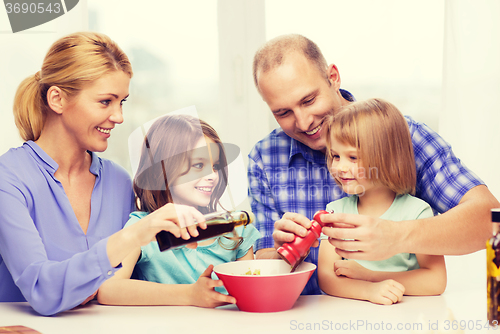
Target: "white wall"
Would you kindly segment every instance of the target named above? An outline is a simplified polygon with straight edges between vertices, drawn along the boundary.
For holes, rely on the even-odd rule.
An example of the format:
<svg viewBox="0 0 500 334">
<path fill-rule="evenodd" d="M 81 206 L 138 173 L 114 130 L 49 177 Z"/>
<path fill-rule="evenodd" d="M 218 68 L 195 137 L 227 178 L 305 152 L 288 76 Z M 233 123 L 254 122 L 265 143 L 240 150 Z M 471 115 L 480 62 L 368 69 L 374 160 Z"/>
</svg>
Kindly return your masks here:
<svg viewBox="0 0 500 334">
<path fill-rule="evenodd" d="M 443 107 L 439 116 L 439 133 L 451 144 L 457 156 L 482 179 L 496 197 L 500 199 L 500 158 L 497 153 L 500 142 L 500 132 L 498 128 L 500 118 L 500 2 L 493 0 L 481 0 L 472 2 L 447 0 L 446 6 L 443 70 Z M 462 257 L 447 257 L 447 265 L 449 273 L 449 289 L 464 289 L 476 285 L 482 285 L 486 290 L 486 256 L 484 250 Z"/>
<path fill-rule="evenodd" d="M 453 146 L 458 156 L 486 182 L 493 194 L 500 199 L 500 158 L 497 153 L 500 142 L 500 132 L 498 128 L 500 120 L 500 2 L 493 0 L 480 0 L 473 3 L 466 1 L 447 1 L 444 51 L 443 94 L 443 108 L 440 114 L 439 131 Z"/>
</svg>

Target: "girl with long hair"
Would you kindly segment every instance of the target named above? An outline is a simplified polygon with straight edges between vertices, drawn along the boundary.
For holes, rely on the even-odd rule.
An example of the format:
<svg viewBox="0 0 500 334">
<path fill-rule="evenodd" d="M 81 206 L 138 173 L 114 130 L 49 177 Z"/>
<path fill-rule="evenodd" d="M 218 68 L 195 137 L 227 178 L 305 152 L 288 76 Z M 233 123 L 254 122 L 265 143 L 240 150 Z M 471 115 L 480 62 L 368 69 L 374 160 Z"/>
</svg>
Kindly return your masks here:
<svg viewBox="0 0 500 334">
<path fill-rule="evenodd" d="M 132 226 L 145 217 L 169 203 L 180 204 L 193 207 L 203 213 L 209 213 L 223 209 L 219 202 L 227 186 L 227 162 L 224 148 L 216 131 L 204 121 L 188 115 L 167 115 L 156 120 L 146 134 L 136 175 L 134 179 L 134 187 L 139 211 L 133 212 L 126 226 Z M 192 243 L 173 249 L 161 252 L 158 243 L 154 241 L 133 251 L 122 263 L 123 268 L 99 290 L 98 299 L 101 303 L 119 305 L 185 305 L 206 306 L 213 307 L 235 302 L 234 298 L 223 294 L 222 282 L 211 278 L 213 266 L 219 264 L 232 261 L 254 259 L 253 244 L 261 236 L 253 225 L 236 227 L 232 233 L 214 238 Z M 178 298 L 172 298 L 174 295 L 185 299 L 185 303 L 180 303 Z M 130 279 L 134 273 L 134 267 L 138 279 Z M 161 294 L 167 289 L 170 291 L 170 295 Z"/>
</svg>

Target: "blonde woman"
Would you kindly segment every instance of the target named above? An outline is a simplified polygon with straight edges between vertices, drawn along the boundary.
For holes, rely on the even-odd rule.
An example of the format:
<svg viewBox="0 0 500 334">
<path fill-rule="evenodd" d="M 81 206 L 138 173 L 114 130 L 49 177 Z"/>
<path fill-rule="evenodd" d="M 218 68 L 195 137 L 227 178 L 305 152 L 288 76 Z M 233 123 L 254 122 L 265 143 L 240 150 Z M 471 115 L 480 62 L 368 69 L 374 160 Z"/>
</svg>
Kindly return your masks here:
<svg viewBox="0 0 500 334">
<path fill-rule="evenodd" d="M 194 218 L 203 223 L 203 215 L 192 207 L 167 205 L 128 228 L 122 229 L 134 207 L 132 185 L 129 175 L 120 166 L 99 157 L 95 152 L 105 151 L 113 128 L 123 122 L 122 105 L 128 96 L 132 69 L 126 54 L 105 35 L 85 32 L 72 34 L 56 41 L 48 51 L 40 71 L 24 80 L 18 88 L 14 103 L 15 120 L 24 144 L 20 147 L 11 149 L 0 157 L 0 283 L 0 302 L 27 301 L 40 314 L 49 315 L 73 308 L 94 298 L 100 285 L 114 275 L 124 258 L 136 247 L 149 243 L 160 230 L 167 230 L 186 239 L 199 233 L 192 225 Z"/>
<path fill-rule="evenodd" d="M 326 119 L 326 131 L 327 161 L 330 172 L 336 181 L 349 196 L 327 204 L 327 212 L 358 214 L 395 221 L 427 218 L 434 216 L 431 207 L 425 202 L 410 195 L 415 193 L 416 173 L 412 143 L 407 123 L 402 115 L 394 105 L 379 99 L 373 99 L 354 103 L 344 106 L 339 113 Z M 318 264 L 318 275 L 320 288 L 326 293 L 335 296 L 365 300 L 378 304 L 392 304 L 401 301 L 403 295 L 435 295 L 443 293 L 446 286 L 446 270 L 443 256 L 402 253 L 382 261 L 344 260 L 335 252 L 335 248 L 326 240 L 321 240 Z"/>
</svg>

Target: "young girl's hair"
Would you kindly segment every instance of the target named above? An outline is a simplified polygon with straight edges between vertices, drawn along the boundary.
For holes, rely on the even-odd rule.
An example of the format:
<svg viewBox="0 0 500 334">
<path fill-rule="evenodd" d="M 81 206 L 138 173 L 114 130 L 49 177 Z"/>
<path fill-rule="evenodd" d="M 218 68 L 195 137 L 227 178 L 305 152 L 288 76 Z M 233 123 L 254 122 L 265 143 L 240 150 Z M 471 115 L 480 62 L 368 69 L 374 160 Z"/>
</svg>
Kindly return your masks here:
<svg viewBox="0 0 500 334">
<path fill-rule="evenodd" d="M 382 184 L 398 194 L 415 194 L 416 180 L 416 170 L 412 143 L 408 125 L 400 111 L 392 104 L 381 99 L 371 99 L 364 101 L 351 103 L 343 107 L 337 114 L 328 116 L 325 121 L 325 130 L 327 149 L 327 162 L 331 173 L 333 156 L 331 148 L 331 143 L 333 138 L 340 142 L 357 148 L 360 166 L 364 168 L 365 176 L 377 184 Z"/>
<path fill-rule="evenodd" d="M 134 179 L 134 190 L 136 194 L 138 208 L 149 213 L 154 211 L 168 203 L 173 203 L 173 198 L 169 186 L 174 184 L 178 177 L 189 172 L 191 155 L 196 144 L 203 136 L 210 138 L 219 148 L 219 166 L 224 167 L 219 170 L 219 181 L 211 197 L 210 203 L 207 208 L 198 208 L 201 212 L 206 213 L 216 211 L 219 200 L 223 193 L 227 184 L 226 159 L 224 148 L 216 131 L 204 121 L 188 115 L 167 115 L 156 120 L 150 128 L 145 138 L 139 163 L 139 169 Z"/>
<path fill-rule="evenodd" d="M 138 170 L 134 179 L 133 185 L 136 196 L 137 205 L 139 210 L 151 213 L 168 203 L 173 203 L 173 198 L 169 186 L 174 184 L 177 178 L 189 172 L 191 165 L 191 156 L 196 143 L 204 136 L 210 138 L 219 147 L 219 180 L 211 197 L 208 207 L 198 207 L 197 209 L 204 214 L 216 211 L 227 184 L 227 161 L 223 145 L 216 131 L 204 121 L 189 115 L 166 115 L 156 120 L 148 131 L 142 149 Z M 219 244 L 224 248 L 231 250 L 236 249 L 243 240 L 236 233 L 232 236 L 225 236 L 224 240 L 218 239 Z"/>
<path fill-rule="evenodd" d="M 69 97 L 75 96 L 85 85 L 90 84 L 104 75 L 114 71 L 122 71 L 132 77 L 133 73 L 129 59 L 116 43 L 104 34 L 89 32 L 79 32 L 61 38 L 52 45 L 45 57 L 40 71 L 22 81 L 17 90 L 14 102 L 14 115 L 16 125 L 23 140 L 37 140 L 43 128 L 48 109 L 46 93 L 51 86 L 57 86 Z"/>
</svg>

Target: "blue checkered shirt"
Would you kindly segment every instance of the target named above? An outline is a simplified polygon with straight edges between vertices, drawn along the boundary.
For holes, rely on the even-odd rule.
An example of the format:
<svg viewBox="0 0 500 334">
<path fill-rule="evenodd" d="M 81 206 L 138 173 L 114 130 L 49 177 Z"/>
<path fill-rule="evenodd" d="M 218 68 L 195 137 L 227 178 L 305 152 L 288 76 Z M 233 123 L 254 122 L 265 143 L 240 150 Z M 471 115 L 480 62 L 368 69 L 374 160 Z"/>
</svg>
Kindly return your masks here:
<svg viewBox="0 0 500 334">
<path fill-rule="evenodd" d="M 249 181 L 249 193 L 252 210 L 256 217 L 256 226 L 262 236 L 255 244 L 255 250 L 275 247 L 272 235 L 274 228 L 274 222 L 278 220 L 287 212 L 299 213 L 311 219 L 316 211 L 324 209 L 328 203 L 347 196 L 329 174 L 324 153 L 314 150 L 285 134 L 281 128 L 277 128 L 255 145 L 249 155 L 248 177 Z M 435 212 L 442 213 L 456 206 L 464 195 L 472 188 L 483 183 L 479 178 L 462 164 L 452 151 L 451 146 L 434 131 L 424 124 L 416 122 L 412 118 L 404 116 L 408 123 L 414 148 L 417 171 L 416 197 L 420 198 L 429 203 Z M 321 294 L 316 271 L 301 294 Z M 306 260 L 317 265 L 319 247 L 313 248 Z"/>
</svg>

